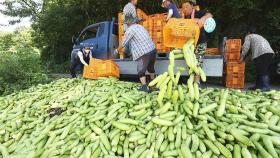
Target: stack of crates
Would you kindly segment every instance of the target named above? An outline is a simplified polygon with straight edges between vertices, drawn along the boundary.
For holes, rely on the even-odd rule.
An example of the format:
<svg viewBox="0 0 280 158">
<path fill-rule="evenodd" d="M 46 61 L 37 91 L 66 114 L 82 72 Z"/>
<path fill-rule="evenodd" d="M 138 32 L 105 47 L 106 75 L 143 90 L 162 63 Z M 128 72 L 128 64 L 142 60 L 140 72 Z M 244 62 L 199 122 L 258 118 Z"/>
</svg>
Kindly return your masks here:
<svg viewBox="0 0 280 158">
<path fill-rule="evenodd" d="M 123 18 L 124 20 L 123 15 L 123 13 L 118 13 L 118 32 L 119 38 L 118 36 L 119 40 L 119 49 L 120 47 L 119 51 L 120 55 L 119 53 L 121 60 L 124 56 L 124 49 L 121 47 L 122 43 L 121 43 L 123 40 L 124 35 Z"/>
<path fill-rule="evenodd" d="M 166 24 L 166 22 L 164 22 L 165 14 L 156 14 L 149 16 L 152 22 L 152 30 L 150 30 L 152 34 L 151 36 L 156 46 L 158 52 L 163 53 L 169 52 L 170 50 L 170 49 L 164 46 L 163 35 L 163 29 Z"/>
<path fill-rule="evenodd" d="M 170 51 L 171 49 L 167 47 L 164 46 L 163 39 L 163 29 L 166 24 L 166 22 L 164 22 L 164 18 L 168 15 L 164 14 L 158 14 L 148 15 L 140 9 L 137 9 L 137 16 L 145 20 L 141 22 L 140 21 L 140 25 L 144 26 L 145 28 L 149 33 L 149 34 L 156 46 L 157 51 L 162 53 L 166 53 Z M 124 35 L 123 26 L 123 22 L 124 16 L 123 18 L 123 13 L 119 13 L 118 16 L 118 20 L 119 30 L 118 28 L 119 34 L 119 46 L 121 46 L 121 41 L 122 43 Z M 125 49 L 119 49 L 121 58 L 122 58 L 124 50 Z"/>
<path fill-rule="evenodd" d="M 235 88 L 240 89 L 244 88 L 245 72 L 245 63 L 240 63 L 238 62 L 240 57 L 241 43 L 241 39 L 231 39 L 226 41 L 225 57 L 227 62 L 225 63 L 224 70 L 224 82 L 226 87 L 229 88 Z"/>
</svg>

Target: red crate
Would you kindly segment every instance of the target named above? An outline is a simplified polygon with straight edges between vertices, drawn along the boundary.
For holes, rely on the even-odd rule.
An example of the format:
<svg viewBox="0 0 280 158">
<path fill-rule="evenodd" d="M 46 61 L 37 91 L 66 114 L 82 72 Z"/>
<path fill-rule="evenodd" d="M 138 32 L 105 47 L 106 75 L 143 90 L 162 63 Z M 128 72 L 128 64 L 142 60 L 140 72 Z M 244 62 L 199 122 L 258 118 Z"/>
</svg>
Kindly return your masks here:
<svg viewBox="0 0 280 158">
<path fill-rule="evenodd" d="M 226 52 L 238 52 L 236 51 L 240 52 L 241 48 L 241 39 L 229 39 L 231 40 L 227 40 L 226 43 Z"/>
<path fill-rule="evenodd" d="M 225 87 L 229 88 L 242 89 L 244 88 L 245 84 L 245 78 L 244 74 L 225 74 L 224 77 L 224 81 Z"/>
<path fill-rule="evenodd" d="M 227 74 L 244 74 L 245 70 L 245 62 L 241 63 L 235 62 L 229 62 L 225 64 L 224 67 L 224 73 Z"/>
<path fill-rule="evenodd" d="M 229 62 L 238 62 L 240 58 L 240 51 L 236 51 L 238 52 L 230 52 L 232 53 L 226 52 L 225 57 L 226 55 L 226 60 Z"/>
</svg>

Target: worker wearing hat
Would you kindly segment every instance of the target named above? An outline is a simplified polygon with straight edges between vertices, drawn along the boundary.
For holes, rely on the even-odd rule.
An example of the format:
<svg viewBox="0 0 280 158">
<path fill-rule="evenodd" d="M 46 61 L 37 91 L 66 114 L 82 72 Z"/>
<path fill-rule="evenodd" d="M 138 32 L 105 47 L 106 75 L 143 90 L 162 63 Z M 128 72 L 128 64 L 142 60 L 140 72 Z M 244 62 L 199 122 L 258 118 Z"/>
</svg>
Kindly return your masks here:
<svg viewBox="0 0 280 158">
<path fill-rule="evenodd" d="M 197 11 L 195 8 L 196 2 L 196 0 L 190 0 L 184 3 L 183 2 L 182 9 L 184 14 L 184 18 L 187 19 L 195 19 L 199 27 L 201 28 L 200 33 L 200 34 L 195 52 L 200 66 L 202 66 L 204 55 L 206 51 L 207 47 L 207 36 L 206 32 L 203 27 L 205 22 L 208 18 L 213 17 L 212 14 L 205 10 L 201 10 Z M 195 80 L 199 85 L 200 81 L 200 76 L 197 75 L 195 78 Z"/>
<path fill-rule="evenodd" d="M 137 23 L 142 20 L 140 17 L 137 17 L 136 6 L 138 2 L 138 0 L 130 0 L 129 3 L 126 4 L 123 10 L 123 15 L 124 17 L 128 15 L 132 15 L 132 16 Z M 127 28 L 127 24 L 124 23 L 124 26 L 123 31 L 125 32 Z"/>
<path fill-rule="evenodd" d="M 77 77 L 76 74 L 75 69 L 76 71 L 77 66 L 81 66 L 82 71 L 84 66 L 88 66 L 90 59 L 91 57 L 92 59 L 92 54 L 90 48 L 91 47 L 86 47 L 84 48 L 83 48 L 77 51 L 77 50 L 72 51 L 71 56 L 71 65 L 70 70 L 72 78 L 76 78 Z"/>
<path fill-rule="evenodd" d="M 129 15 L 133 15 L 132 16 L 137 23 L 141 21 L 142 19 L 139 17 L 137 17 L 136 6 L 138 2 L 138 0 L 129 0 L 129 3 L 126 4 L 123 10 L 123 17 L 125 17 Z M 131 54 L 129 47 L 130 46 L 126 46 L 125 49 L 125 54 L 127 55 Z M 123 32 L 126 32 L 127 28 L 128 27 L 126 23 L 123 23 Z"/>
<path fill-rule="evenodd" d="M 181 18 L 180 14 L 178 10 L 178 9 L 175 4 L 172 3 L 168 0 L 163 0 L 162 3 L 162 7 L 166 8 L 168 10 L 168 14 L 166 19 L 164 20 L 167 21 L 171 18 Z"/>
<path fill-rule="evenodd" d="M 129 45 L 133 60 L 137 62 L 137 69 L 141 84 L 142 84 L 139 90 L 140 91 L 149 92 L 149 91 L 146 80 L 146 76 L 145 75 L 147 70 L 149 73 L 152 81 L 155 77 L 155 67 L 154 69 L 156 58 L 156 49 L 155 45 L 150 36 L 147 30 L 142 26 L 136 23 L 137 22 L 133 16 L 134 15 L 126 15 L 125 18 L 124 22 L 126 23 L 128 27 L 125 33 L 124 38 L 122 43 L 122 47 L 127 47 L 125 46 Z"/>
</svg>

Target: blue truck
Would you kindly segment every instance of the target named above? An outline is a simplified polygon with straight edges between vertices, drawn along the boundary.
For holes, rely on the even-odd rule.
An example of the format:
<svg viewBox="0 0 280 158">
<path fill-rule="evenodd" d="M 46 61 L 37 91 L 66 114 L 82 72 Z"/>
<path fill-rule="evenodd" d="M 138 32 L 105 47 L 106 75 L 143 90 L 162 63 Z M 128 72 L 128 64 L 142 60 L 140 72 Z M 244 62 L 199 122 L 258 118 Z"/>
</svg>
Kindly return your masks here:
<svg viewBox="0 0 280 158">
<path fill-rule="evenodd" d="M 117 54 L 115 50 L 119 47 L 118 32 L 118 24 L 116 24 L 114 18 L 112 21 L 108 21 L 102 22 L 88 26 L 82 30 L 78 36 L 73 38 L 72 40 L 74 44 L 73 51 L 76 51 L 84 47 L 90 47 L 92 52 L 92 57 L 99 59 L 111 59 L 115 61 L 119 66 L 121 75 L 137 75 L 137 66 L 136 62 L 129 58 L 120 59 Z M 202 68 L 203 68 L 207 76 L 214 77 L 223 77 L 223 66 L 224 60 L 222 55 L 206 55 L 204 61 Z M 160 74 L 166 71 L 169 64 L 168 53 L 161 52 L 157 57 L 156 66 L 155 64 L 156 73 Z M 176 65 L 185 67 L 185 60 L 176 60 Z M 182 76 L 187 76 L 189 72 L 185 72 Z"/>
</svg>

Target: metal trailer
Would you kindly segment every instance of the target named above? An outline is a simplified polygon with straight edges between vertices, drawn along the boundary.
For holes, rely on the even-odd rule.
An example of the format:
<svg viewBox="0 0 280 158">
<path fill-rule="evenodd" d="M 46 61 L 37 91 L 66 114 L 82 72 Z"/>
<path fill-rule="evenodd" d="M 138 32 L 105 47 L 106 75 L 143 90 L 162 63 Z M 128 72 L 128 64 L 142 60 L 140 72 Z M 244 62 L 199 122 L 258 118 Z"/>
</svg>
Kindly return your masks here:
<svg viewBox="0 0 280 158">
<path fill-rule="evenodd" d="M 79 50 L 84 47 L 90 47 L 92 52 L 92 57 L 100 59 L 111 59 L 115 61 L 119 66 L 121 75 L 137 75 L 137 66 L 136 62 L 131 59 L 120 59 L 117 56 L 115 51 L 118 47 L 118 39 L 117 33 L 118 27 L 116 23 L 115 25 L 114 19 L 111 21 L 107 21 L 91 25 L 82 30 L 77 37 L 73 36 L 72 40 L 73 44 L 74 42 L 73 51 Z M 206 55 L 204 61 L 204 62 L 202 67 L 208 77 L 223 77 L 223 55 Z M 169 64 L 168 55 L 161 57 L 158 54 L 157 60 L 155 65 L 156 73 L 160 74 L 166 71 Z M 185 60 L 176 60 L 176 65 L 186 67 Z M 184 72 L 181 76 L 187 76 L 189 72 Z"/>
</svg>

